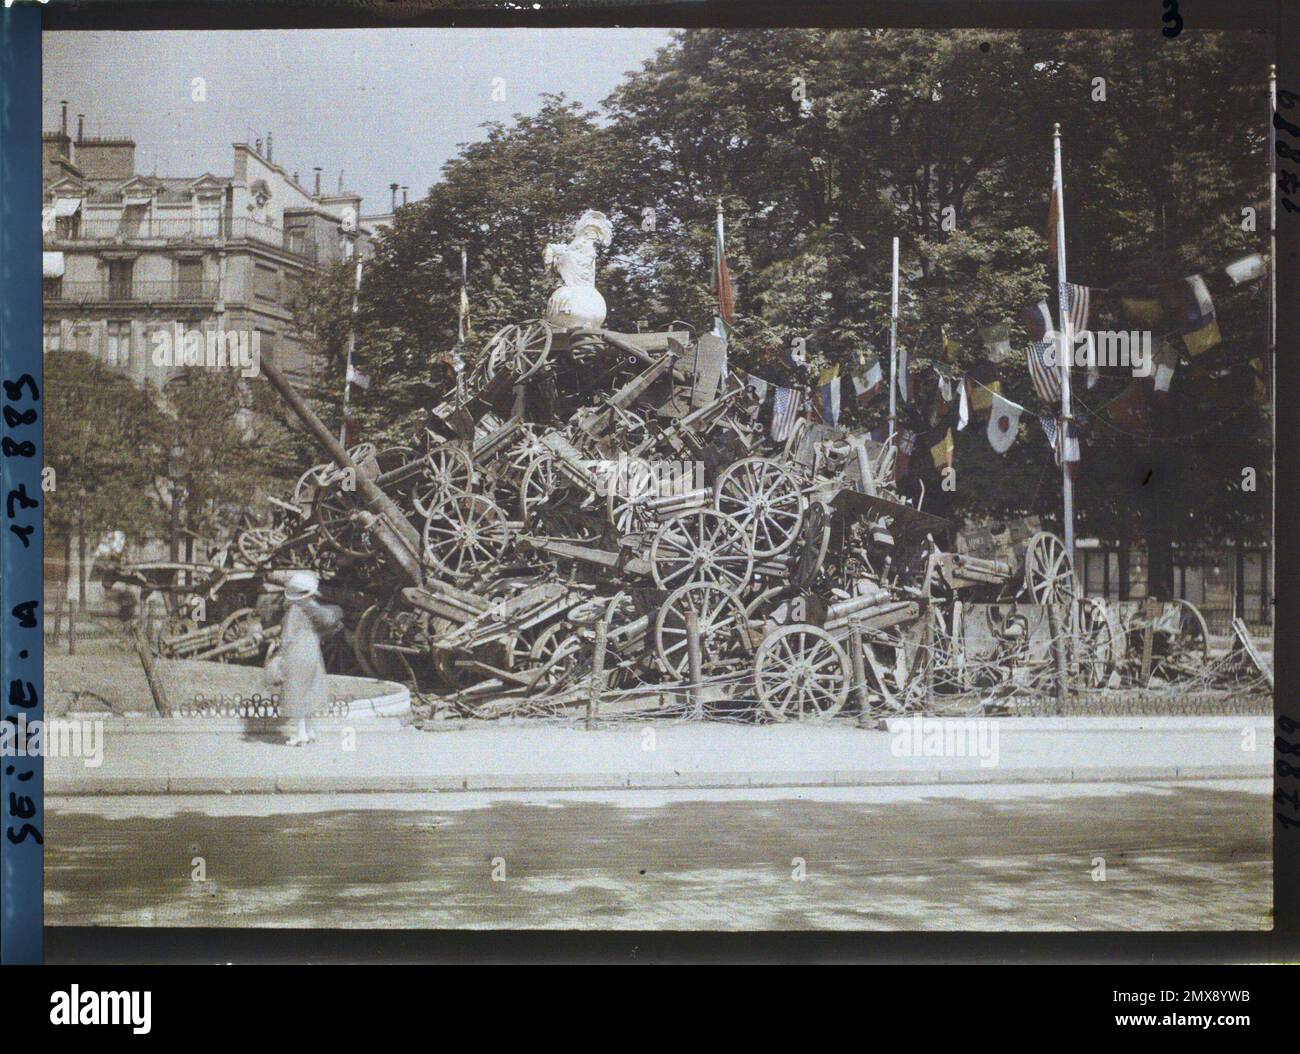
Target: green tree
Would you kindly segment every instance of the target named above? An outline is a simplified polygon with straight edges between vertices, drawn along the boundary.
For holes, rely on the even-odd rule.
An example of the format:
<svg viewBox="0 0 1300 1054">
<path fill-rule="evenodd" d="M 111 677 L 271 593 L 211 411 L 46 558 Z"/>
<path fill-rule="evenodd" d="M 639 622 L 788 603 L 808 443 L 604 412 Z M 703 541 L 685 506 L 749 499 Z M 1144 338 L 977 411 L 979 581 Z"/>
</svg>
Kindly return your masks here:
<svg viewBox="0 0 1300 1054">
<path fill-rule="evenodd" d="M 79 598 L 85 606 L 87 553 L 106 532 L 121 530 L 130 541 L 140 542 L 155 535 L 161 525 L 158 505 L 152 500 L 156 482 L 165 474 L 168 425 L 158 406 L 156 390 L 140 387 L 83 351 L 66 350 L 45 357 L 45 465 L 54 472 L 54 487 L 46 493 L 45 522 L 49 538 L 61 549 L 66 576 L 74 540 L 78 550 L 81 575 Z"/>
</svg>

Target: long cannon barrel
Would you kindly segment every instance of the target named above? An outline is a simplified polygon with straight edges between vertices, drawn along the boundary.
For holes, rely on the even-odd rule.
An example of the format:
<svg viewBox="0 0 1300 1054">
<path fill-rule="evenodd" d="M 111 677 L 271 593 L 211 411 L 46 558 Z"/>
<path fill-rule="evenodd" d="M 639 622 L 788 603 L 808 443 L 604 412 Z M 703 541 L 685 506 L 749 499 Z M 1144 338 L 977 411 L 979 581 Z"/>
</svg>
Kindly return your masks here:
<svg viewBox="0 0 1300 1054">
<path fill-rule="evenodd" d="M 354 473 L 357 488 L 365 502 L 366 509 L 376 516 L 373 528 L 374 537 L 412 585 L 422 585 L 424 577 L 418 554 L 422 551 L 420 538 L 399 507 L 356 463 L 310 408 L 277 367 L 263 359 L 260 365 L 261 372 L 282 397 L 320 447 L 340 468 L 349 469 Z"/>
</svg>

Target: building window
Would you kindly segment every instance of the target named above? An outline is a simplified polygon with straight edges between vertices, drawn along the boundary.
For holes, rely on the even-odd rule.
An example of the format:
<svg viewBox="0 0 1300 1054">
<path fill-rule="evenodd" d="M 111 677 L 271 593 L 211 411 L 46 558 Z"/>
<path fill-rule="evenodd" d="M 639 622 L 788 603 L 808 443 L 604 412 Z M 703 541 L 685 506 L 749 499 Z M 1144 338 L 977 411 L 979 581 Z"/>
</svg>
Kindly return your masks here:
<svg viewBox="0 0 1300 1054">
<path fill-rule="evenodd" d="M 79 352 L 92 353 L 94 340 L 94 329 L 91 324 L 79 323 L 74 326 L 72 333 L 72 349 Z"/>
<path fill-rule="evenodd" d="M 130 320 L 108 320 L 106 324 L 106 344 L 105 361 L 110 365 L 125 366 L 129 364 L 132 348 L 132 326 Z"/>
<path fill-rule="evenodd" d="M 43 279 L 43 298 L 49 300 L 57 300 L 62 298 L 62 277 L 50 277 Z"/>
<path fill-rule="evenodd" d="M 278 301 L 280 294 L 279 272 L 274 268 L 256 263 L 254 277 L 254 291 L 257 298 L 270 301 Z"/>
<path fill-rule="evenodd" d="M 182 259 L 178 263 L 179 296 L 183 299 L 189 299 L 198 298 L 202 293 L 203 264 L 201 259 Z"/>
<path fill-rule="evenodd" d="M 43 324 L 43 350 L 47 353 L 53 351 L 62 351 L 62 330 L 61 323 L 57 320 L 46 320 Z"/>
<path fill-rule="evenodd" d="M 134 259 L 116 259 L 108 261 L 108 298 L 114 300 L 128 300 L 132 298 L 132 284 L 134 264 Z"/>
</svg>

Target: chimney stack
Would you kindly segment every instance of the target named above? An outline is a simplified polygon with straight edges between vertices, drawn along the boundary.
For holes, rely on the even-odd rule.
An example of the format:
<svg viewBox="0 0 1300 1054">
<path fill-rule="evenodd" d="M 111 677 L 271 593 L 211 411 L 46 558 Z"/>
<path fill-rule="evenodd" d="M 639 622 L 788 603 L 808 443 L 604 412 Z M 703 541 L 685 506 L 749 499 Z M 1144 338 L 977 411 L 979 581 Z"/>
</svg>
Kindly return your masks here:
<svg viewBox="0 0 1300 1054">
<path fill-rule="evenodd" d="M 403 206 L 407 205 L 408 201 L 408 194 L 409 188 L 405 186 L 401 187 L 402 193 L 402 202 Z"/>
<path fill-rule="evenodd" d="M 68 133 L 68 100 L 61 100 L 61 133 L 65 138 Z"/>
<path fill-rule="evenodd" d="M 268 131 L 266 138 L 266 158 L 269 163 L 273 160 L 272 153 L 273 144 L 272 143 L 272 132 Z"/>
<path fill-rule="evenodd" d="M 390 205 L 390 211 L 395 212 L 397 205 L 397 192 L 399 188 L 399 184 L 395 182 L 389 185 L 391 194 Z"/>
<path fill-rule="evenodd" d="M 321 195 L 321 181 L 322 167 L 316 165 L 313 169 L 315 177 L 314 183 L 315 189 L 314 193 L 318 199 Z"/>
<path fill-rule="evenodd" d="M 77 141 L 80 142 L 84 139 L 84 114 L 78 114 L 78 132 Z"/>
</svg>

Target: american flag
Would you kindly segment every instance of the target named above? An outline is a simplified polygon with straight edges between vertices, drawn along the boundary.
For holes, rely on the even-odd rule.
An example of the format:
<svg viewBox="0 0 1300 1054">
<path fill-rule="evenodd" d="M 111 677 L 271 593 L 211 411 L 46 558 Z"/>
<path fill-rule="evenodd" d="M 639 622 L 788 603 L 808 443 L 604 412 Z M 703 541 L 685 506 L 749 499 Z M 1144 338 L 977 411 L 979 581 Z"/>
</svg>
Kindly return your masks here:
<svg viewBox="0 0 1300 1054">
<path fill-rule="evenodd" d="M 801 393 L 795 389 L 778 387 L 774 397 L 773 415 L 770 434 L 774 441 L 783 442 L 789 437 L 798 414 L 801 400 Z"/>
<path fill-rule="evenodd" d="M 1059 441 L 1059 429 L 1055 419 L 1048 416 L 1039 416 L 1039 422 L 1054 452 L 1054 458 L 1057 465 L 1061 465 L 1061 451 Z M 1071 423 L 1067 432 L 1068 438 L 1066 445 L 1067 460 L 1071 462 L 1077 462 L 1081 459 L 1078 438 L 1073 424 Z"/>
<path fill-rule="evenodd" d="M 1090 291 L 1088 287 L 1066 282 L 1066 291 L 1069 314 L 1072 330 L 1076 334 L 1087 329 L 1088 324 L 1090 301 Z"/>
<path fill-rule="evenodd" d="M 1026 354 L 1031 379 L 1036 392 L 1042 401 L 1050 403 L 1060 399 L 1061 390 L 1057 350 L 1058 343 L 1055 334 L 1049 334 L 1049 339 L 1030 343 Z"/>
</svg>

